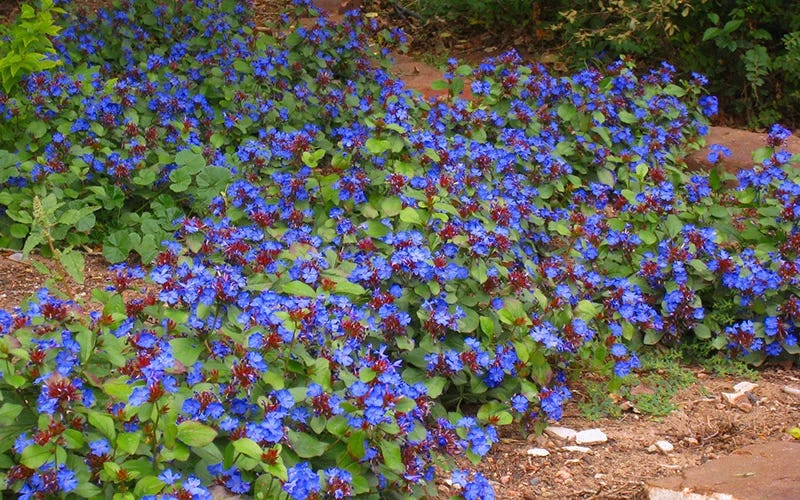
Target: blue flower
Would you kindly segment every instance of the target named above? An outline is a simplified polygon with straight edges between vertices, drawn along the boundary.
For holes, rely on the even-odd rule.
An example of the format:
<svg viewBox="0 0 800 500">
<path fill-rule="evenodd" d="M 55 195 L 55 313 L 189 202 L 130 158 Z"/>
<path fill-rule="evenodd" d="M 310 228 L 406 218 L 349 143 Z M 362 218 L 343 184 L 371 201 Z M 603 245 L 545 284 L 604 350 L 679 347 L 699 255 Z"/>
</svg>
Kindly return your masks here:
<svg viewBox="0 0 800 500">
<path fill-rule="evenodd" d="M 313 471 L 307 462 L 301 462 L 288 469 L 288 479 L 281 488 L 293 499 L 298 500 L 304 500 L 321 489 L 319 476 Z"/>
</svg>

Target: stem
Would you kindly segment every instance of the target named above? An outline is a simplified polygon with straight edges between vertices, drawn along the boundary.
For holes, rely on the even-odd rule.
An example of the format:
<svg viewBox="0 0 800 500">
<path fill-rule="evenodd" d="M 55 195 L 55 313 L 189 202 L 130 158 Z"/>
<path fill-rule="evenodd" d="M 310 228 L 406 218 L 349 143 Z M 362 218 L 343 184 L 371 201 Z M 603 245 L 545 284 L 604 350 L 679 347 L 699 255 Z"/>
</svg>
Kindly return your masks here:
<svg viewBox="0 0 800 500">
<path fill-rule="evenodd" d="M 52 255 L 55 259 L 57 268 L 57 272 L 64 286 L 66 294 L 72 301 L 77 303 L 77 300 L 74 291 L 69 283 L 69 274 L 64 267 L 60 258 L 62 254 L 60 250 L 56 250 L 49 229 L 43 227 L 42 231 L 46 239 Z"/>
<path fill-rule="evenodd" d="M 154 403 L 156 414 L 154 421 L 153 429 L 151 437 L 151 451 L 153 458 L 153 468 L 154 472 L 158 473 L 158 461 L 157 459 L 159 454 L 158 449 L 157 431 L 160 418 L 160 410 L 157 404 L 158 403 Z"/>
</svg>

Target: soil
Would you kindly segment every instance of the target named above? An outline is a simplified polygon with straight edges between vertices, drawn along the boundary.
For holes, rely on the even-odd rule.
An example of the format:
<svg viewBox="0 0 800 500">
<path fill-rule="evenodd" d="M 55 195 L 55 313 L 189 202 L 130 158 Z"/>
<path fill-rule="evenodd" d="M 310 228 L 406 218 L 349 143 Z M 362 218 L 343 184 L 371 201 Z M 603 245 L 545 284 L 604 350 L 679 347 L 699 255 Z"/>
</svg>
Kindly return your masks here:
<svg viewBox="0 0 800 500">
<path fill-rule="evenodd" d="M 694 373 L 696 382 L 676 395 L 672 402 L 678 409 L 666 417 L 656 418 L 639 413 L 628 401 L 616 401 L 626 409 L 621 417 L 590 420 L 580 411 L 579 404 L 587 399 L 579 391 L 566 407 L 563 420 L 557 424 L 577 430 L 600 428 L 609 437 L 608 442 L 591 446 L 588 452 L 565 451 L 558 440 L 544 436 L 524 435 L 507 427 L 501 430 L 501 440 L 477 468 L 494 484 L 498 499 L 558 498 L 603 499 L 646 498 L 645 485 L 650 479 L 681 474 L 683 470 L 730 453 L 746 445 L 759 442 L 792 440 L 786 429 L 800 425 L 800 397 L 783 392 L 785 386 L 800 388 L 800 370 L 789 366 L 772 366 L 761 369 L 749 405 L 735 407 L 725 402 L 721 395 L 742 379 L 713 374 L 698 368 L 686 368 Z M 12 250 L 0 250 L 0 308 L 9 310 L 20 305 L 49 280 L 28 260 L 20 260 L 20 254 Z M 447 54 L 472 62 L 503 51 L 513 45 L 513 39 L 485 34 L 478 34 L 463 43 L 448 40 Z M 86 258 L 85 280 L 83 284 L 68 282 L 74 296 L 91 308 L 91 289 L 105 287 L 109 282 L 108 265 L 100 254 L 88 254 Z M 403 59 L 408 66 L 400 71 L 419 88 L 438 77 L 429 57 L 423 58 L 418 50 L 414 58 Z M 257 0 L 257 27 L 273 16 L 282 2 L 274 0 Z M 659 440 L 669 441 L 675 448 L 669 453 L 649 452 L 647 448 Z M 0 0 L 0 17 L 12 13 L 16 2 Z M 530 456 L 527 451 L 532 448 L 546 448 L 550 454 L 544 457 Z M 737 147 L 742 142 L 736 134 L 725 136 L 728 147 Z M 345 2 L 333 0 L 319 0 L 334 11 Z M 35 256 L 30 257 L 51 269 L 56 268 L 51 260 Z M 63 290 L 65 285 L 51 280 L 48 286 Z M 84 0 L 85 5 L 96 6 L 96 2 Z M 446 483 L 442 488 L 456 494 Z M 348 5 L 352 7 L 359 2 L 351 0 Z"/>
</svg>

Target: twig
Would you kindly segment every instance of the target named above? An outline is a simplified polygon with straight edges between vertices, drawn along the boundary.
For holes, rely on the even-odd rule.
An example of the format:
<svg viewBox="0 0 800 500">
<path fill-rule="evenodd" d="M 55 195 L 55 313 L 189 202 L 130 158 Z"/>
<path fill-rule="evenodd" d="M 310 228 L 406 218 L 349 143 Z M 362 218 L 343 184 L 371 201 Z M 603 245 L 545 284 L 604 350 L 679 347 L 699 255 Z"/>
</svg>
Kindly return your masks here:
<svg viewBox="0 0 800 500">
<path fill-rule="evenodd" d="M 405 17 L 413 17 L 421 22 L 425 21 L 423 17 L 418 13 L 400 5 L 394 0 L 390 0 L 390 3 L 394 9 L 400 16 Z"/>
</svg>

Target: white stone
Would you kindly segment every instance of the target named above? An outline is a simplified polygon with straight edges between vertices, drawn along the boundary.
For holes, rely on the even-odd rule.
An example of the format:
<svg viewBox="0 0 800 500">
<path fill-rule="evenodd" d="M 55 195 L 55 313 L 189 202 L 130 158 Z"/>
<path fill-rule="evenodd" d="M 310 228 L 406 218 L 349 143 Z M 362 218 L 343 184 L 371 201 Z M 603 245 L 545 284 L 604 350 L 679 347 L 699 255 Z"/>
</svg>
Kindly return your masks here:
<svg viewBox="0 0 800 500">
<path fill-rule="evenodd" d="M 660 452 L 666 454 L 671 452 L 674 450 L 674 446 L 669 441 L 663 440 L 659 440 L 649 447 L 648 446 L 648 451 L 652 453 L 656 452 Z"/>
<path fill-rule="evenodd" d="M 747 381 L 742 381 L 733 386 L 734 391 L 738 393 L 752 392 L 758 385 L 754 383 Z"/>
<path fill-rule="evenodd" d="M 563 450 L 573 452 L 583 453 L 587 453 L 591 451 L 591 449 L 587 447 L 583 446 L 569 445 L 571 446 L 566 446 L 562 447 Z"/>
<path fill-rule="evenodd" d="M 22 253 L 16 252 L 17 253 L 10 254 L 8 257 L 9 259 L 17 262 L 21 262 L 24 260 L 23 255 Z"/>
<path fill-rule="evenodd" d="M 608 441 L 608 437 L 599 429 L 595 428 L 581 431 L 576 434 L 575 439 L 576 444 L 581 445 L 591 445 L 604 443 Z"/>
<path fill-rule="evenodd" d="M 540 457 L 544 457 L 549 456 L 550 452 L 547 450 L 543 448 L 531 448 L 526 451 L 527 455 L 531 456 Z"/>
<path fill-rule="evenodd" d="M 577 434 L 576 430 L 570 428 L 557 426 L 549 426 L 544 429 L 544 433 L 550 437 L 560 439 L 566 441 L 570 441 L 574 440 Z"/>
</svg>

